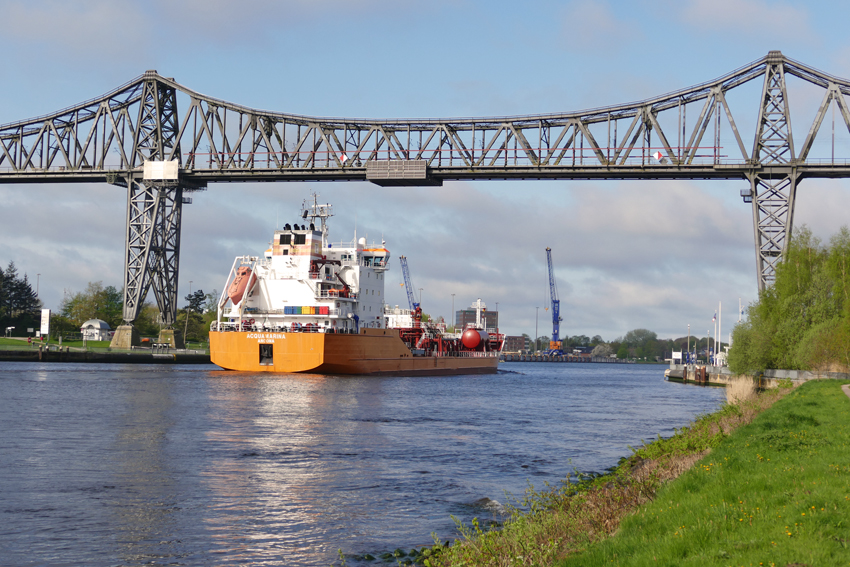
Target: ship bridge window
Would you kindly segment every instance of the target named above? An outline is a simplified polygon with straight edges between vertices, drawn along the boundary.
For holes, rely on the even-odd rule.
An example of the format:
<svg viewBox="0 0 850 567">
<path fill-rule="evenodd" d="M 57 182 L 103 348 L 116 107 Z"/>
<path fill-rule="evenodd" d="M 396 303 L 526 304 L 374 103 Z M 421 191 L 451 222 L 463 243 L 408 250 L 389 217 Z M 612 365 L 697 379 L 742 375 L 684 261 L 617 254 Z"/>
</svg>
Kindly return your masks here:
<svg viewBox="0 0 850 567">
<path fill-rule="evenodd" d="M 259 364 L 265 366 L 269 365 L 273 365 L 273 344 L 259 344 Z"/>
<path fill-rule="evenodd" d="M 296 234 L 294 239 L 294 244 L 297 245 L 302 245 L 306 243 L 306 234 Z"/>
<path fill-rule="evenodd" d="M 291 244 L 292 236 L 291 234 L 283 234 L 281 235 L 280 236 L 280 242 L 278 242 L 282 245 L 289 245 Z"/>
</svg>

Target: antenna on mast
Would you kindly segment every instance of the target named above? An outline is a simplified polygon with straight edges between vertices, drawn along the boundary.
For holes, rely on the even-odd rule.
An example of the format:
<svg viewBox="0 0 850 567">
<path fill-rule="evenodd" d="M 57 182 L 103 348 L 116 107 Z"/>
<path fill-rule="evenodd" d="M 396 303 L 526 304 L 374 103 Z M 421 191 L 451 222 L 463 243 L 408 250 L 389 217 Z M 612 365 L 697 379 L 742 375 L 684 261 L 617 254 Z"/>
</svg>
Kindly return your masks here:
<svg viewBox="0 0 850 567">
<path fill-rule="evenodd" d="M 311 218 L 311 223 L 315 225 L 315 220 L 320 218 L 323 244 L 325 247 L 328 242 L 328 234 L 327 219 L 332 216 L 332 208 L 330 204 L 318 204 L 318 193 L 312 192 L 312 204 L 308 198 L 304 200 L 302 206 L 302 218 Z"/>
</svg>

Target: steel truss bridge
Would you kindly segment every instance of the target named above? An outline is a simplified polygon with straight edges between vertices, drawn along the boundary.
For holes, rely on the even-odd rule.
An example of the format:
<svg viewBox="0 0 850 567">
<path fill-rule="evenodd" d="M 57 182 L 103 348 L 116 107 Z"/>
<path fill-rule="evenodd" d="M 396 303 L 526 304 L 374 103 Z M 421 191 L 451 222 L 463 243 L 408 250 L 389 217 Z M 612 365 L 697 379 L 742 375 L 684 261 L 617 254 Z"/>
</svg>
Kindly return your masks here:
<svg viewBox="0 0 850 567">
<path fill-rule="evenodd" d="M 759 289 L 770 285 L 792 230 L 797 185 L 805 177 L 840 178 L 850 176 L 850 147 L 843 147 L 842 159 L 835 158 L 835 125 L 838 112 L 839 134 L 850 133 L 850 81 L 832 76 L 773 52 L 716 80 L 643 101 L 577 112 L 505 117 L 393 120 L 322 118 L 257 110 L 205 96 L 151 70 L 107 94 L 46 116 L 0 125 L 0 183 L 107 182 L 127 189 L 123 319 L 132 324 L 147 293 L 152 286 L 164 325 L 175 322 L 182 208 L 189 192 L 203 189 L 212 181 L 371 181 L 380 185 L 440 185 L 446 180 L 520 179 L 741 179 L 741 197 L 752 204 Z M 792 77 L 819 91 L 808 114 L 814 115 L 802 145 L 795 147 L 786 80 Z M 180 171 L 175 180 L 144 178 L 144 162 L 175 162 Z M 735 93 L 750 88 L 756 96 L 742 104 Z M 831 153 L 823 147 L 831 115 Z M 753 136 L 742 136 L 742 123 L 750 127 Z"/>
</svg>

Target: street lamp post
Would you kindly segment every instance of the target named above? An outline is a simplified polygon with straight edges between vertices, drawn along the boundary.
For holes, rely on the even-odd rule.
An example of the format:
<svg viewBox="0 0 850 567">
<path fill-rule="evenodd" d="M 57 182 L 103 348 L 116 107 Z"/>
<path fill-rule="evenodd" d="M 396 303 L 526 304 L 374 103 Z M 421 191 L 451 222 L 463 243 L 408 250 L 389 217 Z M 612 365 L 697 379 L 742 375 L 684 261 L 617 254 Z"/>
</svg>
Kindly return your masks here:
<svg viewBox="0 0 850 567">
<path fill-rule="evenodd" d="M 37 289 L 36 293 L 38 299 L 39 296 L 40 276 L 40 273 L 38 273 L 37 276 Z"/>
<path fill-rule="evenodd" d="M 452 306 L 451 315 L 453 319 L 452 327 L 455 332 L 456 330 L 456 317 L 454 307 L 454 303 L 455 293 L 451 293 L 452 299 Z"/>
<path fill-rule="evenodd" d="M 189 314 L 191 306 L 191 302 L 187 307 L 186 312 L 186 318 L 184 328 L 184 348 L 187 341 L 187 333 Z M 190 291 L 189 295 L 191 298 L 191 290 L 192 282 L 190 279 L 189 284 L 189 291 Z"/>
</svg>

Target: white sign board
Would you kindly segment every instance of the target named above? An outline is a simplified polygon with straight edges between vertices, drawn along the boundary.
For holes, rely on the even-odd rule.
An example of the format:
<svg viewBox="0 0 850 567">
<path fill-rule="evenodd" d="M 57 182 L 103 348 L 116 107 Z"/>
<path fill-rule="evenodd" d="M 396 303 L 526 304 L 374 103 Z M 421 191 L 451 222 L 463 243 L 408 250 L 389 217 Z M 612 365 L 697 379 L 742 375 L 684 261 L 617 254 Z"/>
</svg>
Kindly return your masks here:
<svg viewBox="0 0 850 567">
<path fill-rule="evenodd" d="M 144 180 L 148 180 L 177 181 L 179 176 L 179 165 L 177 160 L 169 161 L 144 161 L 143 176 Z"/>
<path fill-rule="evenodd" d="M 51 309 L 42 309 L 41 314 L 40 333 L 44 336 L 49 336 L 50 317 Z"/>
</svg>

